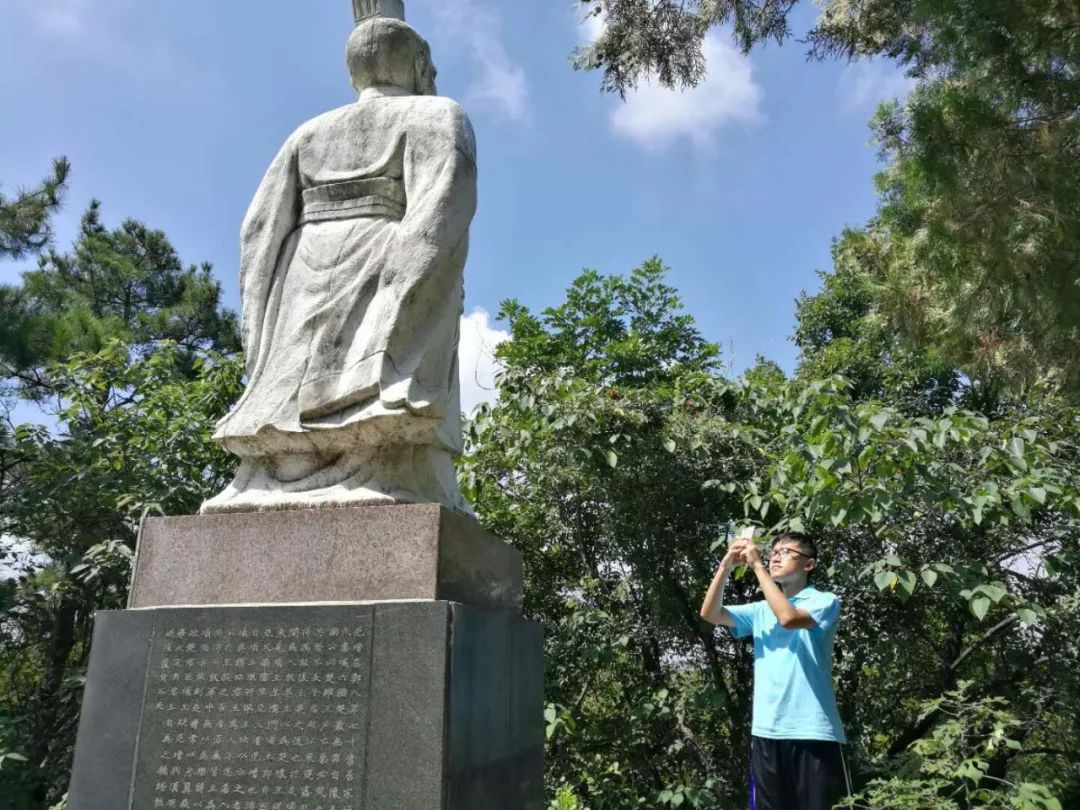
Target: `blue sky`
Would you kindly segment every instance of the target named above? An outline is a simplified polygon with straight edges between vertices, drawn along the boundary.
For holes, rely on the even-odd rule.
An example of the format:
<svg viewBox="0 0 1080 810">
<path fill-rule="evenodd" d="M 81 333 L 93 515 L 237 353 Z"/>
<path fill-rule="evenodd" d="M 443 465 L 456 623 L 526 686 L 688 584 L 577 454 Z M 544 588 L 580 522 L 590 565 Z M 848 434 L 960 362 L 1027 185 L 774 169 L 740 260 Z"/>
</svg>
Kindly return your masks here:
<svg viewBox="0 0 1080 810">
<path fill-rule="evenodd" d="M 466 275 L 468 325 L 463 338 L 463 370 L 476 369 L 501 326 L 485 317 L 511 296 L 536 310 L 559 302 L 566 286 L 585 266 L 607 273 L 627 272 L 655 253 L 672 267 L 670 278 L 708 339 L 719 342 L 736 372 L 762 353 L 790 371 L 794 366 L 794 301 L 801 290 L 817 290 L 815 270 L 828 268 L 830 240 L 845 226 L 862 224 L 874 211 L 873 173 L 879 168 L 866 123 L 877 102 L 905 91 L 906 82 L 891 65 L 808 63 L 799 42 L 769 46 L 743 58 L 720 31 L 708 40 L 709 78 L 699 89 L 682 95 L 645 85 L 625 102 L 599 93 L 599 75 L 571 71 L 567 55 L 589 34 L 571 0 L 406 0 L 408 20 L 431 42 L 442 94 L 460 100 L 474 121 L 479 147 L 480 199 Z M 107 225 L 132 216 L 168 233 L 186 263 L 212 261 L 229 305 L 237 308 L 238 227 L 263 171 L 287 135 L 307 118 L 354 100 L 343 63 L 344 42 L 351 28 L 351 0 L 158 0 L 0 0 L 0 180 L 6 193 L 44 177 L 52 157 L 66 154 L 74 164 L 71 191 L 57 230 L 61 248 L 69 244 L 88 200 L 102 199 Z M 25 262 L 0 262 L 0 282 L 16 282 Z M 795 16 L 797 35 L 811 25 L 815 8 L 808 1 Z"/>
</svg>

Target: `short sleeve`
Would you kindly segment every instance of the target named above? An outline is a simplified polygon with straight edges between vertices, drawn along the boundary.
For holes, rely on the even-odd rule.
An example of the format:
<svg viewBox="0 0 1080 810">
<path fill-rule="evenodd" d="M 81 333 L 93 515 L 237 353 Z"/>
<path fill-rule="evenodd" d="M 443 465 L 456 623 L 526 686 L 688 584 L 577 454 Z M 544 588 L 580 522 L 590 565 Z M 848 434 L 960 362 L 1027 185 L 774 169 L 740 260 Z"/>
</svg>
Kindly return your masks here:
<svg viewBox="0 0 1080 810">
<path fill-rule="evenodd" d="M 810 598 L 799 603 L 797 607 L 806 611 L 814 620 L 819 630 L 827 631 L 834 629 L 839 618 L 840 606 L 839 600 L 834 594 L 826 592 L 817 592 Z"/>
<path fill-rule="evenodd" d="M 759 603 L 751 603 L 747 604 L 735 605 L 729 606 L 725 605 L 726 610 L 731 616 L 735 622 L 735 626 L 728 628 L 736 638 L 741 638 L 752 634 L 754 629 L 754 624 L 756 617 Z"/>
</svg>

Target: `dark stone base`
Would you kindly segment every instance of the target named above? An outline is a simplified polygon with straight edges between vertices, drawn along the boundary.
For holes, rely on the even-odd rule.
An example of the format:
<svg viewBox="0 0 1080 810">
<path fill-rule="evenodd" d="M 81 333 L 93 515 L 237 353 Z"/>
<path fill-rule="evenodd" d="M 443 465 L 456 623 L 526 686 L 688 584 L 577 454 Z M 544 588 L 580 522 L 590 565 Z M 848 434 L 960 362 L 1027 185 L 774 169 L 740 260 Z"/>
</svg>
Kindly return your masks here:
<svg viewBox="0 0 1080 810">
<path fill-rule="evenodd" d="M 490 612 L 450 602 L 399 602 L 395 603 L 290 606 L 169 608 L 98 613 L 69 797 L 69 810 L 542 810 L 543 805 L 542 642 L 539 627 L 507 612 Z"/>
</svg>

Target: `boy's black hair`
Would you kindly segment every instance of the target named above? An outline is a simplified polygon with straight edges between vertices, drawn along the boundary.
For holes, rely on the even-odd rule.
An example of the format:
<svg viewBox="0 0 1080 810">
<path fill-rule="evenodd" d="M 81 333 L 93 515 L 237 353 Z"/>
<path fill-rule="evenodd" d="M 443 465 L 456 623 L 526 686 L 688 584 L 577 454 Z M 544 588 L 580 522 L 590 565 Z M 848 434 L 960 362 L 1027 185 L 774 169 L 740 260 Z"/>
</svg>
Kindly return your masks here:
<svg viewBox="0 0 1080 810">
<path fill-rule="evenodd" d="M 773 541 L 772 546 L 782 541 L 794 541 L 800 546 L 799 550 L 808 555 L 816 561 L 818 557 L 818 548 L 814 539 L 809 535 L 805 533 L 794 531 L 786 531 L 777 536 Z M 807 574 L 807 580 L 809 581 L 814 572 L 812 571 Z"/>
<path fill-rule="evenodd" d="M 787 540 L 794 541 L 800 545 L 803 552 L 816 559 L 818 555 L 818 549 L 815 540 L 809 535 L 801 532 L 791 531 L 786 531 L 777 536 L 773 541 L 773 545 L 779 542 Z"/>
</svg>

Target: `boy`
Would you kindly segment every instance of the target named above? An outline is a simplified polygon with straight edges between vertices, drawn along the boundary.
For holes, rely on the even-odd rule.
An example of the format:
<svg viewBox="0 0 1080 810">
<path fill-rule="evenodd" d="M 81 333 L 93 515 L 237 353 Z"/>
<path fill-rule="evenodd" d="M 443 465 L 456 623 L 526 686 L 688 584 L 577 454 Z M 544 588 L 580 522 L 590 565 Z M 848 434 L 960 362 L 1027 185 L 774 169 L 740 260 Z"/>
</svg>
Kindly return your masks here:
<svg viewBox="0 0 1080 810">
<path fill-rule="evenodd" d="M 842 747 L 846 740 L 836 706 L 831 677 L 832 650 L 839 613 L 839 602 L 834 594 L 817 590 L 807 582 L 816 565 L 817 549 L 813 540 L 805 534 L 790 531 L 775 538 L 767 567 L 752 537 L 739 536 L 722 560 L 703 603 L 700 615 L 707 621 L 729 627 L 736 638 L 753 635 L 755 656 L 751 756 L 751 810 L 830 810 L 851 788 Z M 723 606 L 723 592 L 732 569 L 743 564 L 750 566 L 756 575 L 765 600 L 743 605 Z"/>
</svg>

